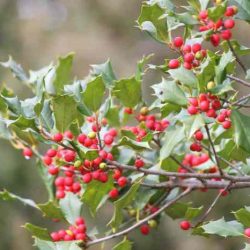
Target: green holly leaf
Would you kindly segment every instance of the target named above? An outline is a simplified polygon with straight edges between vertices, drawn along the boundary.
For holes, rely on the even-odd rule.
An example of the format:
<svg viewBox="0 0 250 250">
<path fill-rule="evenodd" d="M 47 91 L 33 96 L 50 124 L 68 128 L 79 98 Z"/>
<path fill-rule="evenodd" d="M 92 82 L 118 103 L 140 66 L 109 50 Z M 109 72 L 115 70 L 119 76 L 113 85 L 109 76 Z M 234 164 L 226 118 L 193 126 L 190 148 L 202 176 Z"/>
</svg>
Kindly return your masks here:
<svg viewBox="0 0 250 250">
<path fill-rule="evenodd" d="M 226 4 L 224 3 L 221 4 L 210 8 L 209 7 L 208 12 L 209 18 L 214 21 L 218 21 L 224 14 L 226 9 Z"/>
<path fill-rule="evenodd" d="M 188 207 L 188 209 L 187 209 L 184 217 L 186 218 L 184 219 L 191 220 L 195 218 L 201 214 L 203 207 L 203 206 L 196 208 L 192 207 Z"/>
<path fill-rule="evenodd" d="M 250 226 L 250 208 L 248 207 L 244 207 L 246 208 L 242 208 L 235 212 L 233 212 L 236 219 L 246 227 L 249 228 Z"/>
<path fill-rule="evenodd" d="M 68 191 L 65 197 L 66 198 L 61 199 L 59 202 L 60 207 L 67 221 L 71 224 L 75 224 L 75 220 L 81 215 L 82 204 L 80 200 L 77 195 L 69 192 Z"/>
<path fill-rule="evenodd" d="M 82 95 L 82 99 L 85 105 L 92 111 L 96 112 L 100 107 L 103 101 L 103 98 L 105 94 L 105 84 L 104 84 L 102 76 L 99 76 L 87 83 L 86 88 L 83 92 Z"/>
<path fill-rule="evenodd" d="M 108 193 L 113 187 L 113 181 L 111 176 L 109 176 L 108 182 L 104 183 L 94 180 L 90 183 L 88 184 L 84 193 L 81 200 L 88 206 L 92 215 L 95 216 L 96 213 L 99 208 L 105 203 L 108 198 Z"/>
<path fill-rule="evenodd" d="M 5 201 L 11 201 L 16 200 L 21 202 L 25 205 L 27 205 L 37 209 L 37 205 L 36 204 L 33 200 L 24 198 L 21 197 L 9 192 L 5 189 L 2 191 L 0 191 L 0 199 L 4 200 Z"/>
<path fill-rule="evenodd" d="M 174 80 L 179 82 L 184 85 L 193 88 L 197 88 L 199 83 L 197 78 L 193 72 L 184 68 L 185 67 L 181 67 L 177 69 L 168 70 L 168 72 Z"/>
<path fill-rule="evenodd" d="M 141 81 L 137 81 L 135 77 L 132 77 L 128 79 L 123 79 L 116 81 L 115 86 L 113 89 L 112 94 L 117 97 L 122 104 L 126 107 L 133 107 L 138 104 L 141 100 Z"/>
<path fill-rule="evenodd" d="M 202 226 L 202 227 L 207 234 L 215 234 L 223 237 L 236 236 L 243 236 L 244 228 L 242 224 L 236 221 L 230 221 L 226 222 L 223 218 L 216 221 L 212 221 Z"/>
<path fill-rule="evenodd" d="M 115 246 L 114 246 L 112 250 L 132 250 L 132 242 L 128 240 L 125 238 L 124 239 L 124 240 L 119 243 Z"/>
<path fill-rule="evenodd" d="M 64 86 L 70 83 L 70 74 L 72 66 L 74 54 L 70 53 L 64 57 L 59 57 L 58 61 L 56 66 L 52 67 L 51 69 L 44 78 L 45 88 L 48 93 L 54 95 L 62 95 L 64 92 Z"/>
<path fill-rule="evenodd" d="M 163 14 L 165 14 L 165 10 L 162 8 L 157 4 L 150 5 L 148 4 L 143 4 L 142 6 L 140 15 L 137 21 L 138 24 L 140 29 L 147 32 L 147 33 L 155 39 L 159 41 L 164 43 L 169 41 L 168 30 L 167 23 L 165 18 L 162 18 Z"/>
<path fill-rule="evenodd" d="M 156 96 L 162 101 L 167 102 L 172 104 L 176 104 L 182 106 L 184 106 L 188 104 L 187 99 L 184 92 L 182 90 L 174 81 L 167 81 L 167 80 L 163 78 L 161 82 L 161 83 L 153 85 L 152 88 L 154 89 L 155 93 Z"/>
<path fill-rule="evenodd" d="M 59 206 L 53 201 L 48 201 L 48 202 L 43 204 L 39 204 L 37 205 L 42 212 L 44 216 L 54 219 L 62 219 L 63 221 L 64 217 L 64 216 Z"/>
<path fill-rule="evenodd" d="M 52 105 L 54 113 L 55 119 L 55 124 L 56 128 L 59 132 L 63 132 L 67 130 L 73 122 L 73 121 L 77 119 L 78 117 L 77 105 L 73 97 L 65 95 L 61 96 L 58 96 L 52 99 Z"/>
<path fill-rule="evenodd" d="M 13 74 L 16 78 L 23 82 L 27 82 L 28 81 L 28 77 L 26 73 L 20 64 L 16 63 L 12 58 L 13 57 L 9 57 L 8 61 L 4 62 L 0 62 L 0 66 L 1 65 L 6 68 L 9 68 Z"/>
<path fill-rule="evenodd" d="M 187 203 L 177 202 L 175 203 L 165 210 L 165 213 L 173 219 L 175 219 L 184 218 L 187 211 L 189 207 L 189 204 Z"/>
<path fill-rule="evenodd" d="M 188 138 L 191 138 L 194 134 L 194 133 L 205 125 L 205 121 L 202 115 L 201 114 L 197 114 L 197 115 L 188 116 L 181 120 L 181 122 L 183 122 L 185 129 L 186 132 L 188 136 Z"/>
<path fill-rule="evenodd" d="M 163 140 L 163 144 L 160 150 L 160 159 L 161 161 L 169 157 L 175 148 L 177 144 L 178 144 L 185 138 L 185 134 L 184 132 L 185 128 L 183 127 L 172 126 L 168 128 L 164 136 Z"/>
<path fill-rule="evenodd" d="M 151 149 L 151 147 L 150 147 L 148 142 L 144 141 L 140 142 L 138 142 L 125 136 L 124 137 L 123 136 L 119 142 L 118 142 L 117 146 L 124 146 L 132 149 L 138 151 L 147 149 Z"/>
<path fill-rule="evenodd" d="M 47 229 L 39 227 L 29 223 L 26 223 L 23 227 L 27 230 L 33 235 L 31 236 L 34 236 L 42 240 L 46 240 L 50 241 L 51 239 L 51 238 Z"/>
<path fill-rule="evenodd" d="M 115 211 L 111 220 L 108 224 L 112 226 L 112 228 L 117 229 L 122 222 L 123 220 L 123 214 L 122 209 L 126 207 L 132 203 L 136 196 L 136 194 L 140 186 L 142 180 L 141 179 L 137 181 L 131 186 L 131 187 L 128 192 L 124 194 L 121 198 L 114 202 Z"/>
<path fill-rule="evenodd" d="M 113 70 L 112 65 L 110 61 L 111 60 L 108 60 L 102 64 L 97 64 L 91 65 L 92 71 L 91 69 L 90 74 L 96 77 L 100 75 L 101 75 L 106 87 L 109 88 L 114 86 L 114 82 L 116 79 L 116 77 Z"/>
<path fill-rule="evenodd" d="M 242 147 L 244 149 L 248 152 L 250 152 L 250 133 L 248 127 L 249 129 L 250 123 L 250 118 L 247 116 L 243 114 L 238 111 L 233 111 L 231 117 L 233 125 L 234 132 L 233 134 L 235 142 L 238 147 Z"/>
</svg>

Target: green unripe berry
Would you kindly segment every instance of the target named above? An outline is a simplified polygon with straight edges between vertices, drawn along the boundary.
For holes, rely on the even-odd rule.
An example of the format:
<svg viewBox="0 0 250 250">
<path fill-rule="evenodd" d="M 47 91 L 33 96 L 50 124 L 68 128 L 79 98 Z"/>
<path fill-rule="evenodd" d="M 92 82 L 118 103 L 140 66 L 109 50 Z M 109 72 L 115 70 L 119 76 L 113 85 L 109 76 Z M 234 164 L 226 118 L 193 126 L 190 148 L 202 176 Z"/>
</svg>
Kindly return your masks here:
<svg viewBox="0 0 250 250">
<path fill-rule="evenodd" d="M 129 209 L 128 212 L 128 214 L 132 217 L 136 216 L 136 210 L 134 209 Z"/>
<path fill-rule="evenodd" d="M 146 115 L 150 112 L 149 111 L 148 107 L 142 107 L 140 111 L 140 114 L 145 116 Z"/>
<path fill-rule="evenodd" d="M 207 88 L 209 90 L 215 87 L 215 85 L 214 81 L 210 81 L 209 83 L 208 81 Z"/>
<path fill-rule="evenodd" d="M 89 132 L 88 135 L 89 138 L 92 139 L 96 138 L 96 133 L 94 132 Z"/>
<path fill-rule="evenodd" d="M 200 51 L 195 54 L 195 58 L 198 60 L 201 60 L 203 57 L 202 53 Z"/>
<path fill-rule="evenodd" d="M 152 228 L 156 228 L 158 224 L 157 221 L 152 219 L 153 220 L 150 220 L 148 221 L 148 225 Z"/>
<path fill-rule="evenodd" d="M 74 166 L 75 168 L 79 168 L 82 164 L 83 163 L 79 160 L 77 160 L 76 162 L 75 160 Z"/>
<path fill-rule="evenodd" d="M 107 164 L 103 162 L 99 164 L 99 168 L 101 169 L 105 169 L 107 166 Z"/>
</svg>

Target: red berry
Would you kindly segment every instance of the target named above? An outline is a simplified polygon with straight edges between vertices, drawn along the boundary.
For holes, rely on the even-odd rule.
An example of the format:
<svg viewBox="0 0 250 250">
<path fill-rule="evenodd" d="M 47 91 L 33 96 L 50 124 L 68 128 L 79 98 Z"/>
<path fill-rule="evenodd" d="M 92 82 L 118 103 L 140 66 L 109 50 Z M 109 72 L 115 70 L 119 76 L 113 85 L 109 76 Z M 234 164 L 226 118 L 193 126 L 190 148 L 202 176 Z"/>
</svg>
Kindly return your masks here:
<svg viewBox="0 0 250 250">
<path fill-rule="evenodd" d="M 107 145 L 111 145 L 113 143 L 114 139 L 114 137 L 112 135 L 108 134 L 107 133 L 104 137 L 104 143 Z"/>
<path fill-rule="evenodd" d="M 216 110 L 217 110 L 221 108 L 221 102 L 218 100 L 214 100 L 212 103 L 212 108 Z"/>
<path fill-rule="evenodd" d="M 55 180 L 55 186 L 58 186 L 56 187 L 60 186 L 64 186 L 64 177 L 57 177 Z"/>
<path fill-rule="evenodd" d="M 48 156 L 44 156 L 43 159 L 43 163 L 48 166 L 49 165 L 52 163 L 52 158 Z"/>
<path fill-rule="evenodd" d="M 113 155 L 110 153 L 107 154 L 107 159 L 111 161 L 113 160 Z"/>
<path fill-rule="evenodd" d="M 136 159 L 135 162 L 135 166 L 138 168 L 140 168 L 144 166 L 144 161 L 141 159 Z"/>
<path fill-rule="evenodd" d="M 196 44 L 192 45 L 192 49 L 193 53 L 196 53 L 202 49 L 201 44 L 199 43 L 194 43 Z"/>
<path fill-rule="evenodd" d="M 101 182 L 106 183 L 108 180 L 108 174 L 104 172 L 101 172 L 99 175 L 98 181 L 99 180 Z"/>
<path fill-rule="evenodd" d="M 75 222 L 77 226 L 84 225 L 85 223 L 84 219 L 82 217 L 78 217 Z"/>
<path fill-rule="evenodd" d="M 186 53 L 184 54 L 189 53 L 191 52 L 191 46 L 189 45 L 184 45 L 182 49 L 183 53 Z"/>
<path fill-rule="evenodd" d="M 194 59 L 194 54 L 192 53 L 188 53 L 184 55 L 184 61 L 188 63 L 192 63 Z"/>
<path fill-rule="evenodd" d="M 54 241 L 55 242 L 60 240 L 61 239 L 60 235 L 56 232 L 52 232 L 50 235 L 52 239 L 52 241 Z"/>
<path fill-rule="evenodd" d="M 192 64 L 188 63 L 189 62 L 184 62 L 183 64 L 184 68 L 188 69 L 186 70 L 191 70 L 192 68 Z"/>
<path fill-rule="evenodd" d="M 236 13 L 234 6 L 228 6 L 225 13 L 225 16 L 230 17 L 235 15 Z"/>
<path fill-rule="evenodd" d="M 33 151 L 29 148 L 27 147 L 23 149 L 23 154 L 26 159 L 30 159 L 32 157 L 33 153 Z"/>
<path fill-rule="evenodd" d="M 118 180 L 117 182 L 120 187 L 124 187 L 127 183 L 127 178 L 123 176 L 121 176 Z"/>
<path fill-rule="evenodd" d="M 65 197 L 65 192 L 62 190 L 57 190 L 56 193 L 56 197 L 57 199 L 61 199 Z"/>
<path fill-rule="evenodd" d="M 74 240 L 74 236 L 70 234 L 71 235 L 67 234 L 66 234 L 64 238 L 64 241 L 70 241 Z"/>
<path fill-rule="evenodd" d="M 190 115 L 194 115 L 198 113 L 198 109 L 194 106 L 189 106 L 187 110 Z"/>
<path fill-rule="evenodd" d="M 115 199 L 119 196 L 119 192 L 118 189 L 114 188 L 109 192 L 109 196 L 111 199 Z"/>
<path fill-rule="evenodd" d="M 183 44 L 184 42 L 182 37 L 175 37 L 173 41 L 173 43 L 175 47 L 180 48 Z"/>
<path fill-rule="evenodd" d="M 224 129 L 229 129 L 231 126 L 231 121 L 227 120 L 223 122 L 222 125 Z"/>
<path fill-rule="evenodd" d="M 196 143 L 194 143 L 190 145 L 190 150 L 193 151 L 200 152 L 202 149 L 201 145 Z"/>
<path fill-rule="evenodd" d="M 246 228 L 244 231 L 245 236 L 250 237 L 250 228 Z"/>
<path fill-rule="evenodd" d="M 71 131 L 65 131 L 64 133 L 64 137 L 70 140 L 72 140 L 74 137 Z"/>
<path fill-rule="evenodd" d="M 216 47 L 220 44 L 220 36 L 217 34 L 213 34 L 210 38 L 210 40 L 213 46 Z"/>
<path fill-rule="evenodd" d="M 113 178 L 114 180 L 118 180 L 121 176 L 122 174 L 120 170 L 116 169 L 114 171 Z"/>
<path fill-rule="evenodd" d="M 221 189 L 219 191 L 222 197 L 223 196 L 227 196 L 229 192 L 227 190 Z"/>
<path fill-rule="evenodd" d="M 174 69 L 178 68 L 180 64 L 178 60 L 179 59 L 173 59 L 169 61 L 168 66 L 170 69 Z"/>
<path fill-rule="evenodd" d="M 59 172 L 59 168 L 58 168 L 54 166 L 50 166 L 48 169 L 48 172 L 52 175 L 57 175 Z"/>
<path fill-rule="evenodd" d="M 201 131 L 197 131 L 195 134 L 195 139 L 199 141 L 202 141 L 203 139 L 203 133 Z"/>
<path fill-rule="evenodd" d="M 208 15 L 208 11 L 206 10 L 202 10 L 204 11 L 200 11 L 199 15 L 199 19 L 203 20 L 206 19 L 207 19 Z"/>
<path fill-rule="evenodd" d="M 86 234 L 81 233 L 77 233 L 79 234 L 76 234 L 75 238 L 76 240 L 80 240 L 85 241 L 87 237 L 86 238 Z"/>
<path fill-rule="evenodd" d="M 141 233 L 144 235 L 148 235 L 150 233 L 150 229 L 149 225 L 145 224 L 141 226 L 140 229 Z"/>
<path fill-rule="evenodd" d="M 189 98 L 189 103 L 194 106 L 197 107 L 199 103 L 198 102 L 197 98 Z"/>
<path fill-rule="evenodd" d="M 128 114 L 132 114 L 133 113 L 133 109 L 128 107 L 127 106 L 124 110 L 124 112 Z"/>
<path fill-rule="evenodd" d="M 55 157 L 57 154 L 57 150 L 53 149 L 49 149 L 46 153 L 47 156 L 51 157 Z"/>
<path fill-rule="evenodd" d="M 189 221 L 184 221 L 180 222 L 180 228 L 183 230 L 189 230 L 191 226 L 191 225 Z"/>
<path fill-rule="evenodd" d="M 75 156 L 76 156 L 74 151 L 69 150 L 65 153 L 64 158 L 64 160 L 67 162 L 71 162 L 75 160 Z"/>
<path fill-rule="evenodd" d="M 225 20 L 224 23 L 224 27 L 227 29 L 232 29 L 235 25 L 235 21 L 232 19 L 227 19 L 229 20 Z"/>
<path fill-rule="evenodd" d="M 205 112 L 209 110 L 209 101 L 203 101 L 201 102 L 200 102 L 199 106 L 201 110 Z"/>
<path fill-rule="evenodd" d="M 220 122 L 224 122 L 226 118 L 227 117 L 223 114 L 219 114 L 217 118 L 217 121 Z"/>
<path fill-rule="evenodd" d="M 216 118 L 217 115 L 214 109 L 209 109 L 206 113 L 207 116 L 210 117 Z"/>
<path fill-rule="evenodd" d="M 225 40 L 230 40 L 232 36 L 232 34 L 230 30 L 225 30 L 221 31 L 221 37 Z"/>
<path fill-rule="evenodd" d="M 56 142 L 61 142 L 63 139 L 63 135 L 60 133 L 58 133 L 53 136 L 53 140 Z"/>
<path fill-rule="evenodd" d="M 85 134 L 80 134 L 77 139 L 79 143 L 84 144 L 85 140 L 87 137 Z"/>
<path fill-rule="evenodd" d="M 81 186 L 79 182 L 75 182 L 74 184 L 73 182 L 72 189 L 74 193 L 78 193 L 81 189 Z"/>
</svg>

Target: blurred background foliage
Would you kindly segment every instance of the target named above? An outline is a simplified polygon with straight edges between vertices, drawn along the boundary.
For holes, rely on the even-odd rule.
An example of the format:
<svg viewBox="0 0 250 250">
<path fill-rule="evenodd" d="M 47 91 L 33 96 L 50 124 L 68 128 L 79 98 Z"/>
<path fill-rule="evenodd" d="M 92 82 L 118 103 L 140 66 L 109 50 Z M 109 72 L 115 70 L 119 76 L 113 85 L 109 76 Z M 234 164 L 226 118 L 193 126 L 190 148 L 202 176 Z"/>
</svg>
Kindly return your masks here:
<svg viewBox="0 0 250 250">
<path fill-rule="evenodd" d="M 158 44 L 137 29 L 135 21 L 139 14 L 142 1 L 122 0 L 76 0 L 72 1 L 62 0 L 0 0 L 0 61 L 7 61 L 9 54 L 27 70 L 31 69 L 36 70 L 56 60 L 59 55 L 64 55 L 71 51 L 76 52 L 73 75 L 83 79 L 89 69 L 89 64 L 101 63 L 110 58 L 119 77 L 131 76 L 134 72 L 136 63 L 144 54 L 156 53 L 152 61 L 160 63 L 165 57 L 171 57 L 170 51 L 163 45 Z M 209 239 L 193 236 L 188 233 L 180 231 L 177 222 L 166 217 L 161 223 L 157 230 L 153 230 L 149 237 L 142 237 L 137 231 L 130 236 L 135 239 L 134 249 L 155 250 L 190 250 L 206 250 L 210 249 L 217 250 L 238 250 L 243 246 L 243 240 L 238 238 L 226 240 L 214 237 Z M 6 188 L 10 191 L 24 197 L 29 197 L 41 203 L 46 201 L 46 192 L 34 166 L 34 161 L 27 161 L 22 157 L 21 152 L 17 151 L 6 141 L 0 141 L 0 188 Z M 26 250 L 33 249 L 31 236 L 21 227 L 27 221 L 42 226 L 48 227 L 51 231 L 64 226 L 44 219 L 37 212 L 18 203 L 11 202 L 7 203 L 0 201 L 0 250 Z M 212 215 L 216 220 L 222 216 L 230 218 L 230 210 L 240 208 L 241 204 L 250 205 L 250 199 L 247 191 L 236 191 L 231 195 L 222 199 Z M 26 97 L 30 94 L 24 86 L 14 80 L 8 71 L 0 68 L 0 80 L 15 90 L 20 97 Z M 250 45 L 249 25 L 238 22 L 234 36 L 245 45 Z M 160 81 L 160 75 L 152 75 L 150 72 L 144 83 L 144 95 L 150 99 L 150 91 L 149 86 Z M 214 198 L 215 192 L 194 194 L 195 205 L 205 204 Z M 94 224 L 103 224 L 103 216 L 99 215 Z M 105 207 L 103 212 L 110 215 L 113 207 Z M 111 249 L 111 242 L 105 244 L 104 249 Z M 173 1 L 177 4 L 183 4 L 187 1 Z M 96 246 L 91 249 L 102 249 L 101 246 Z"/>
</svg>

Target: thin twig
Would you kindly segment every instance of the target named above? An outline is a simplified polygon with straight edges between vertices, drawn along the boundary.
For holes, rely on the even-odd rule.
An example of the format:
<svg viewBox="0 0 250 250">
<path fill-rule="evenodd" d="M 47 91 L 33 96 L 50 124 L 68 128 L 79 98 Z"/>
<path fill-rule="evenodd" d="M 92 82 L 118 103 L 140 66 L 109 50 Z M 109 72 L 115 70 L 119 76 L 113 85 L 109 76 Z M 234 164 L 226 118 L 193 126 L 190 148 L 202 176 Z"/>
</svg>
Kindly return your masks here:
<svg viewBox="0 0 250 250">
<path fill-rule="evenodd" d="M 246 75 L 247 71 L 247 70 L 245 66 L 240 59 L 234 49 L 230 41 L 228 40 L 227 42 L 229 47 L 231 51 L 235 57 L 236 60 L 243 70 Z"/>
<path fill-rule="evenodd" d="M 247 87 L 250 87 L 250 83 L 246 81 L 231 75 L 227 75 L 227 79 L 228 78 L 242 84 L 243 85 Z"/>
<path fill-rule="evenodd" d="M 216 163 L 218 167 L 220 173 L 223 177 L 224 174 L 220 166 L 219 159 L 217 153 L 215 149 L 214 144 L 211 137 L 208 125 L 205 125 L 206 132 L 208 136 L 208 139 L 212 148 L 214 156 L 215 156 Z"/>
</svg>

